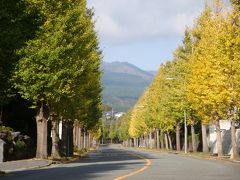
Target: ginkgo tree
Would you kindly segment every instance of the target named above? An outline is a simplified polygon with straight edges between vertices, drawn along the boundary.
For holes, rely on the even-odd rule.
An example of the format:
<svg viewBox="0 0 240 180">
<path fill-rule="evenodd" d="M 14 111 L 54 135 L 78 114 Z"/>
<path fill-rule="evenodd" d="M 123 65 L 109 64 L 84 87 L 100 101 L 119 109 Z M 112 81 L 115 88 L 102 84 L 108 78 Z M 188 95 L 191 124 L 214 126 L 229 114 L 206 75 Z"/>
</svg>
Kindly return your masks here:
<svg viewBox="0 0 240 180">
<path fill-rule="evenodd" d="M 14 77 L 15 85 L 22 97 L 32 102 L 38 108 L 38 113 L 36 117 L 37 127 L 37 149 L 36 158 L 47 158 L 47 120 L 49 115 L 55 114 L 59 115 L 66 114 L 72 114 L 68 112 L 75 112 L 78 107 L 73 105 L 77 104 L 78 97 L 84 92 L 87 79 L 91 73 L 100 73 L 99 67 L 100 55 L 98 48 L 98 43 L 96 35 L 93 29 L 94 27 L 91 20 L 92 16 L 91 12 L 87 9 L 85 0 L 75 1 L 65 1 L 29 0 L 33 7 L 37 7 L 44 22 L 37 33 L 35 38 L 27 42 L 26 46 L 18 51 L 21 58 L 17 66 Z M 95 97 L 99 97 L 99 89 Z M 99 76 L 93 77 L 99 81 Z M 52 143 L 56 144 L 54 139 Z"/>
<path fill-rule="evenodd" d="M 143 134 L 148 132 L 149 130 L 149 129 L 146 123 L 146 104 L 147 98 L 146 94 L 148 93 L 148 88 L 144 93 L 143 95 L 138 101 L 133 109 L 131 113 L 131 118 L 129 126 L 129 135 L 132 137 L 139 137 Z"/>
<path fill-rule="evenodd" d="M 37 8 L 30 8 L 30 5 L 27 0 L 1 0 L 0 13 L 1 20 L 0 31 L 0 40 L 1 38 L 0 45 L 0 125 L 2 122 L 3 106 L 7 104 L 12 100 L 15 95 L 16 97 L 16 91 L 12 87 L 12 83 L 11 78 L 14 72 L 15 65 L 18 63 L 19 57 L 16 52 L 25 45 L 25 42 L 35 37 L 35 34 L 42 22 L 38 14 Z"/>
<path fill-rule="evenodd" d="M 232 150 L 232 154 L 231 159 L 239 159 L 239 155 L 238 148 L 236 140 L 236 135 L 235 125 L 237 120 L 239 120 L 239 115 L 238 117 L 239 112 L 238 110 L 240 106 L 240 68 L 240 51 L 239 53 L 240 45 L 240 13 L 237 6 L 233 6 L 233 10 L 229 13 L 227 17 L 224 17 L 221 29 L 222 30 L 218 37 L 218 53 L 224 61 L 222 69 L 222 73 L 227 77 L 228 81 L 227 86 L 227 90 L 230 96 L 228 103 L 228 114 L 227 112 L 228 117 L 231 121 L 231 138 Z"/>
<path fill-rule="evenodd" d="M 229 14 L 224 9 L 218 0 L 207 19 L 205 19 L 203 27 L 201 30 L 201 38 L 198 43 L 191 62 L 191 72 L 189 75 L 189 98 L 190 98 L 202 119 L 207 123 L 214 123 L 216 127 L 217 139 L 218 155 L 223 156 L 221 133 L 219 122 L 219 120 L 227 118 L 228 112 L 235 107 L 237 107 L 237 103 L 239 88 L 238 84 L 239 70 L 238 64 L 239 58 L 237 57 L 239 45 L 237 42 L 239 37 L 239 33 L 237 33 L 237 28 L 229 22 Z"/>
<path fill-rule="evenodd" d="M 212 6 L 206 5 L 204 10 L 198 18 L 192 28 L 187 28 L 184 35 L 183 42 L 175 51 L 173 60 L 161 65 L 157 74 L 150 85 L 139 99 L 131 114 L 129 126 L 129 134 L 132 138 L 144 136 L 145 133 L 151 132 L 154 128 L 159 129 L 161 133 L 165 133 L 165 145 L 168 146 L 168 141 L 171 142 L 171 137 L 174 133 L 174 128 L 176 128 L 176 149 L 180 151 L 180 126 L 183 121 L 183 110 L 187 111 L 187 122 L 191 127 L 193 151 L 197 150 L 195 135 L 195 126 L 201 123 L 203 152 L 208 152 L 207 135 L 207 125 L 213 125 L 216 127 L 218 155 L 223 156 L 221 131 L 219 122 L 223 119 L 229 119 L 231 122 L 231 130 L 232 158 L 239 159 L 238 145 L 236 141 L 236 131 L 235 127 L 236 121 L 239 121 L 240 91 L 240 22 L 239 1 L 231 0 L 232 5 L 231 9 L 224 7 L 222 0 L 214 0 Z"/>
<path fill-rule="evenodd" d="M 148 99 L 149 100 L 148 105 L 148 112 L 147 116 L 150 116 L 155 126 L 159 129 L 160 129 L 160 134 L 161 132 L 160 139 L 161 139 L 163 135 L 167 137 L 167 136 L 169 137 L 165 139 L 165 144 L 167 148 L 170 143 L 170 147 L 172 147 L 171 139 L 169 135 L 169 133 L 173 131 L 175 123 L 174 119 L 170 116 L 169 116 L 171 109 L 170 105 L 168 107 L 169 99 L 171 96 L 170 92 L 169 85 L 173 85 L 167 80 L 168 76 L 168 65 L 161 65 L 159 70 L 150 87 L 151 91 L 151 95 L 150 93 Z M 162 148 L 163 146 L 163 140 L 161 140 Z M 168 143 L 168 139 L 169 139 L 170 142 Z"/>
</svg>

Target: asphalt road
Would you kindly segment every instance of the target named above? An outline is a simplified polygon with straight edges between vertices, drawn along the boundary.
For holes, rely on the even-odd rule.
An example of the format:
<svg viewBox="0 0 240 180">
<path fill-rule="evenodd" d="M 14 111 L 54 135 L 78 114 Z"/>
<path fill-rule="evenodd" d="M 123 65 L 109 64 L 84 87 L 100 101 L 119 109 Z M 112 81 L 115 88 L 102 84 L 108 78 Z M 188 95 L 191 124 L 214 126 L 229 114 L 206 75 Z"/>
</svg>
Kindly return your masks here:
<svg viewBox="0 0 240 180">
<path fill-rule="evenodd" d="M 240 164 L 222 161 L 218 161 L 198 159 L 173 154 L 131 150 L 122 149 L 120 146 L 113 146 L 101 147 L 97 152 L 89 154 L 87 157 L 73 163 L 57 165 L 42 169 L 16 172 L 0 178 L 3 180 L 11 180 L 15 179 L 24 180 L 85 180 L 91 179 L 102 180 L 118 180 L 122 179 L 137 180 L 240 180 Z"/>
</svg>

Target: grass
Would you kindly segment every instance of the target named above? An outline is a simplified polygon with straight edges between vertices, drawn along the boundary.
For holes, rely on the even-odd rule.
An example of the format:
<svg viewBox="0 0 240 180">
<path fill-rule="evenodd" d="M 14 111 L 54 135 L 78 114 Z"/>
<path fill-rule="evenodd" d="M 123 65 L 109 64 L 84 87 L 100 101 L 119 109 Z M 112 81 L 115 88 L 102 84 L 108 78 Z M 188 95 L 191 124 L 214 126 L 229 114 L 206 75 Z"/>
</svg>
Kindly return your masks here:
<svg viewBox="0 0 240 180">
<path fill-rule="evenodd" d="M 229 155 L 225 155 L 221 157 L 218 157 L 217 155 L 209 153 L 199 152 L 189 152 L 185 154 L 184 151 L 180 151 L 172 150 L 161 149 L 157 150 L 157 149 L 139 148 L 137 148 L 135 149 L 141 150 L 154 152 L 161 153 L 167 153 L 179 155 L 191 157 L 200 159 L 215 160 L 220 160 L 232 162 L 236 163 L 240 163 L 240 161 L 232 160 Z"/>
</svg>

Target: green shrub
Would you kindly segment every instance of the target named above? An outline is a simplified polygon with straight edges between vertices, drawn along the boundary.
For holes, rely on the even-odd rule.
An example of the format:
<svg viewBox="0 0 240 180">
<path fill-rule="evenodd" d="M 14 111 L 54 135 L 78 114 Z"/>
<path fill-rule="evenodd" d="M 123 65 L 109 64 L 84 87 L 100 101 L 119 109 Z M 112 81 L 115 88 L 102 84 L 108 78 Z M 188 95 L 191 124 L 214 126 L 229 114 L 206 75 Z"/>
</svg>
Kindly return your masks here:
<svg viewBox="0 0 240 180">
<path fill-rule="evenodd" d="M 82 155 L 86 153 L 88 150 L 85 148 L 81 148 L 83 149 L 80 149 L 76 151 L 78 155 Z"/>
<path fill-rule="evenodd" d="M 16 150 L 22 150 L 26 148 L 27 146 L 24 141 L 22 141 L 18 140 L 15 145 Z"/>
<path fill-rule="evenodd" d="M 13 132 L 13 129 L 9 127 L 4 126 L 0 126 L 0 132 Z"/>
<path fill-rule="evenodd" d="M 12 142 L 12 137 L 11 133 L 13 132 L 13 129 L 9 127 L 4 126 L 0 126 L 0 133 L 4 134 L 3 137 L 0 138 L 4 138 L 2 139 L 6 142 Z"/>
</svg>

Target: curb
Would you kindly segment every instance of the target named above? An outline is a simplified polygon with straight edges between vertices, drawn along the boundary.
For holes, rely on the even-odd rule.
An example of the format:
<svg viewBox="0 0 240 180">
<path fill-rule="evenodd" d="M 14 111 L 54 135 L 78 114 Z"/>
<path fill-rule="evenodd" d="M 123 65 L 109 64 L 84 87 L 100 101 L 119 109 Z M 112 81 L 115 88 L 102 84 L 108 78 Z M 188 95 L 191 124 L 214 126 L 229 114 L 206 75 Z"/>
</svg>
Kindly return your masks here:
<svg viewBox="0 0 240 180">
<path fill-rule="evenodd" d="M 133 148 L 126 148 L 129 149 L 135 149 L 140 150 L 153 152 L 160 153 L 165 153 L 172 154 L 174 155 L 187 157 L 192 158 L 205 160 L 218 161 L 227 162 L 236 164 L 240 164 L 240 160 L 234 160 L 223 158 L 219 158 L 208 156 L 209 157 L 199 156 L 189 153 L 185 154 L 184 153 L 180 151 L 176 151 L 162 150 L 151 149 Z"/>
<path fill-rule="evenodd" d="M 220 157 L 220 158 L 209 156 L 198 156 L 193 154 L 187 153 L 189 154 L 180 153 L 182 152 L 178 153 L 169 152 L 169 153 L 178 155 L 182 156 L 187 157 L 198 159 L 202 159 L 214 161 L 218 161 L 227 162 L 231 163 L 240 164 L 240 160 L 233 160 L 226 158 L 224 158 Z"/>
<path fill-rule="evenodd" d="M 6 175 L 6 174 L 15 172 L 29 170 L 33 170 L 41 168 L 47 167 L 53 164 L 53 161 L 49 161 L 48 159 L 48 163 L 44 165 L 41 165 L 33 166 L 29 168 L 22 168 L 10 170 L 1 170 L 0 173 L 0 177 L 2 175 Z"/>
<path fill-rule="evenodd" d="M 187 157 L 198 159 L 207 160 L 214 161 L 218 161 L 227 162 L 231 163 L 240 164 L 240 161 L 238 160 L 233 160 L 225 158 L 220 158 L 209 156 L 199 156 L 189 153 L 185 154 L 180 152 L 172 152 L 170 151 L 167 153 L 171 154 L 178 155 L 182 156 Z"/>
</svg>

